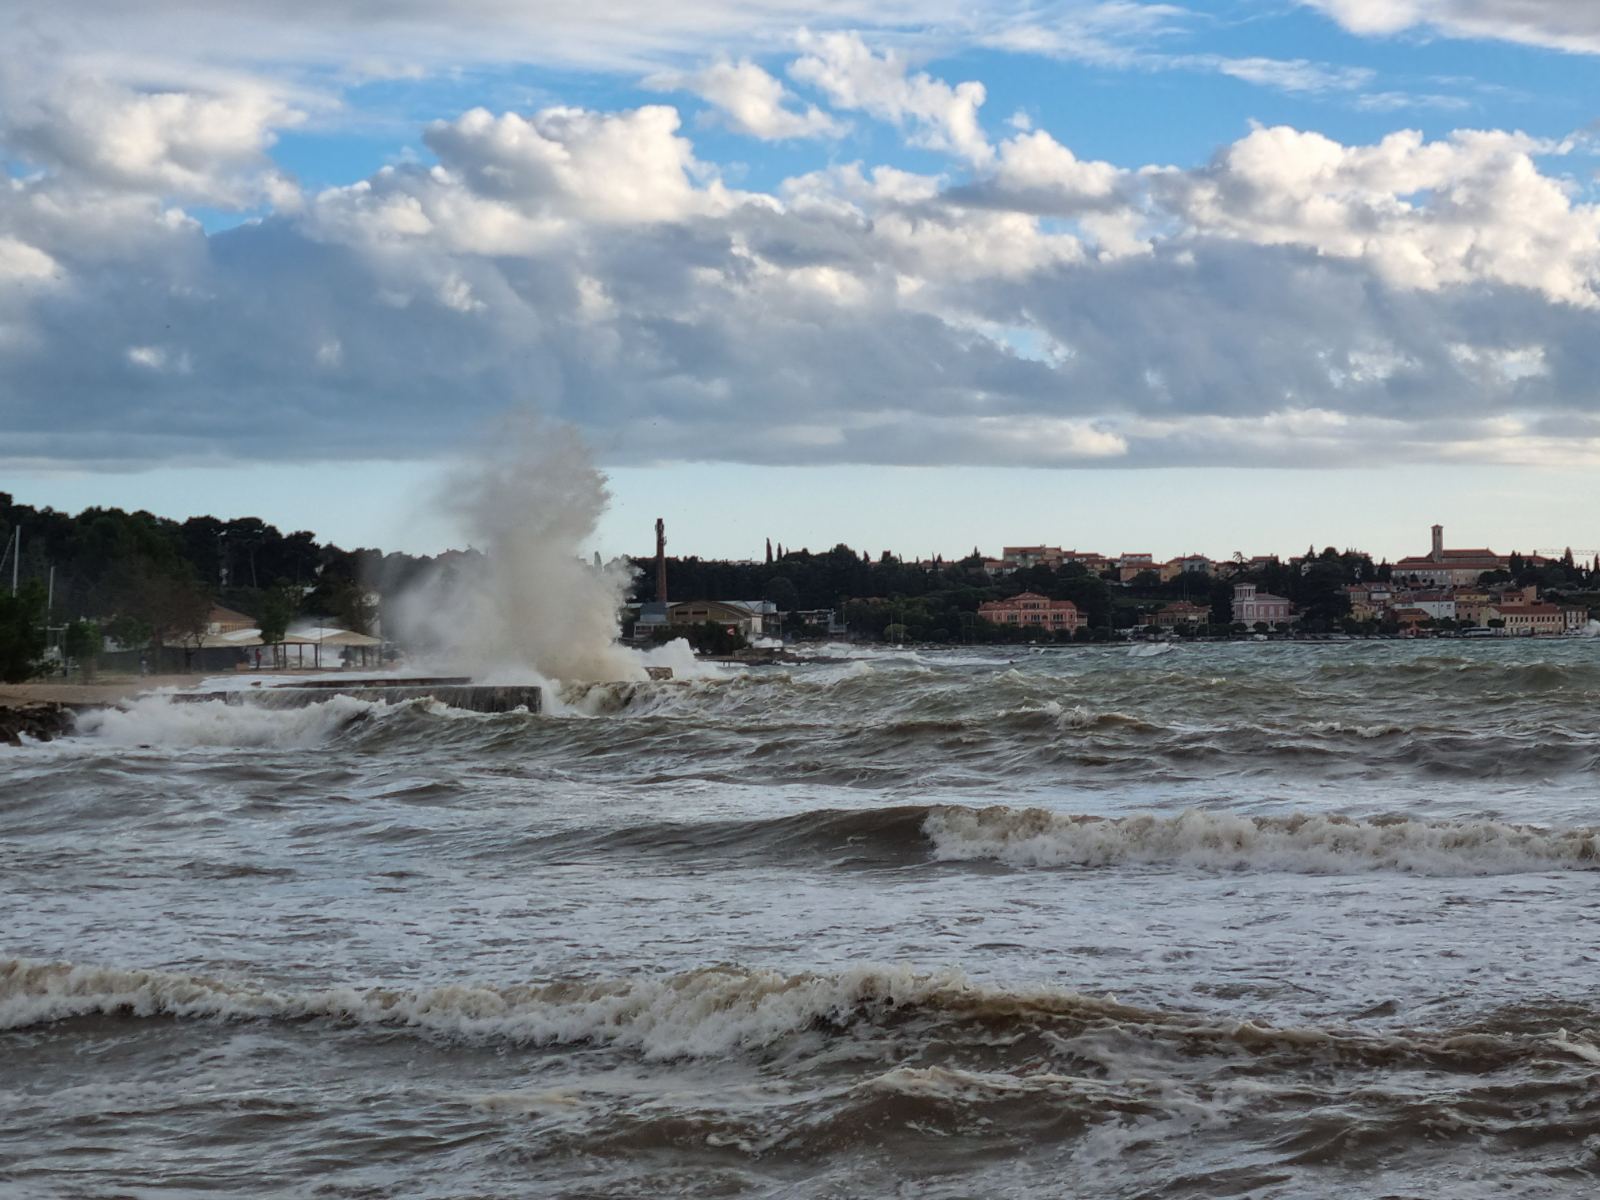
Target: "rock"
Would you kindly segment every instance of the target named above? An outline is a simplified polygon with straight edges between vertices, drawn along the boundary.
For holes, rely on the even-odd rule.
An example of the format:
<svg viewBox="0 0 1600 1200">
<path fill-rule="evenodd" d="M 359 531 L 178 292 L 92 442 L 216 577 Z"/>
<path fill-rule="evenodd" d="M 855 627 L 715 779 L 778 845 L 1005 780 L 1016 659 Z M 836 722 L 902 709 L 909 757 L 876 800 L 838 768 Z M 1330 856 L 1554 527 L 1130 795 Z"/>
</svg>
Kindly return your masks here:
<svg viewBox="0 0 1600 1200">
<path fill-rule="evenodd" d="M 72 709 L 58 702 L 48 701 L 0 707 L 0 743 L 21 747 L 24 737 L 41 742 L 48 742 L 71 731 L 76 717 Z"/>
</svg>

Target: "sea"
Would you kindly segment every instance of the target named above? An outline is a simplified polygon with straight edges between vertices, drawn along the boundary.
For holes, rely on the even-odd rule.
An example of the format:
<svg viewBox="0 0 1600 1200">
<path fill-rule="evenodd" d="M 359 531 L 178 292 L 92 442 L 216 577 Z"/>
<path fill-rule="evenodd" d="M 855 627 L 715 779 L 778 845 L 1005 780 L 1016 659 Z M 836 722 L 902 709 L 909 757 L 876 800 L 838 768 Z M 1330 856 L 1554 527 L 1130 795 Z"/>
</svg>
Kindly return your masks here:
<svg viewBox="0 0 1600 1200">
<path fill-rule="evenodd" d="M 1600 639 L 897 650 L 830 647 L 810 664 L 705 668 L 697 678 L 551 687 L 544 713 L 473 714 L 422 701 L 387 706 L 344 698 L 292 710 L 150 699 L 84 717 L 74 737 L 0 753 L 0 1195 L 32 1197 L 1418 1197 L 1595 1196 L 1600 1185 Z"/>
</svg>

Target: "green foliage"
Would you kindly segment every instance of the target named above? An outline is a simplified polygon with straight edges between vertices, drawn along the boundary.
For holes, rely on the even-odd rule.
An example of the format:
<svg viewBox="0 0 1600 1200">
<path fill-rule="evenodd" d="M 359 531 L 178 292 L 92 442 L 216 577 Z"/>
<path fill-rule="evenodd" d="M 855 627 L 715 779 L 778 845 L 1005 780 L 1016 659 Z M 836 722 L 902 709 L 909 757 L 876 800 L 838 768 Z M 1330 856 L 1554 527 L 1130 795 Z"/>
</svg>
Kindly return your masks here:
<svg viewBox="0 0 1600 1200">
<path fill-rule="evenodd" d="M 768 580 L 763 590 L 761 598 L 776 605 L 779 612 L 787 613 L 800 607 L 800 599 L 799 590 L 791 580 L 783 575 L 776 575 Z"/>
<path fill-rule="evenodd" d="M 290 623 L 295 615 L 298 598 L 293 588 L 286 584 L 280 584 L 263 592 L 255 614 L 262 642 L 269 647 L 277 647 L 285 638 Z M 275 648 L 273 652 L 276 659 L 278 652 Z"/>
<path fill-rule="evenodd" d="M 331 611 L 338 625 L 343 628 L 360 634 L 370 634 L 377 616 L 378 610 L 368 589 L 354 581 L 343 581 L 334 590 Z"/>
<path fill-rule="evenodd" d="M 62 649 L 67 658 L 74 661 L 85 678 L 91 678 L 94 674 L 96 662 L 103 645 L 102 631 L 97 623 L 80 619 L 72 622 L 66 626 L 63 636 Z"/>
<path fill-rule="evenodd" d="M 134 612 L 152 627 L 154 640 L 158 646 L 175 642 L 185 648 L 185 666 L 207 634 L 212 601 L 210 592 L 195 579 L 184 563 L 170 573 L 149 575 L 143 579 L 134 599 Z"/>
<path fill-rule="evenodd" d="M 179 579 L 241 611 L 252 613 L 262 594 L 278 580 L 316 589 L 308 602 L 319 612 L 339 613 L 342 623 L 356 613 L 335 598 L 355 584 L 385 594 L 398 590 L 429 568 L 436 560 L 368 549 L 349 551 L 318 542 L 310 531 L 284 533 L 258 518 L 197 517 L 181 522 L 114 508 L 88 508 L 74 516 L 51 509 L 16 504 L 8 493 L 0 492 L 0 544 L 18 524 L 26 528 L 21 578 L 43 580 L 54 567 L 56 609 L 100 620 L 109 634 L 125 645 L 143 645 L 153 636 L 168 644 L 184 640 L 171 627 L 171 590 L 158 581 Z M 111 626 L 117 617 L 129 617 L 152 626 L 146 637 L 120 638 Z"/>
<path fill-rule="evenodd" d="M 22 586 L 15 596 L 8 594 L 0 595 L 0 682 L 21 683 L 44 671 L 47 640 L 45 625 L 45 590 L 32 581 Z"/>
<path fill-rule="evenodd" d="M 130 613 L 122 613 L 105 624 L 105 634 L 124 649 L 141 649 L 149 645 L 154 631 L 148 622 Z"/>
</svg>

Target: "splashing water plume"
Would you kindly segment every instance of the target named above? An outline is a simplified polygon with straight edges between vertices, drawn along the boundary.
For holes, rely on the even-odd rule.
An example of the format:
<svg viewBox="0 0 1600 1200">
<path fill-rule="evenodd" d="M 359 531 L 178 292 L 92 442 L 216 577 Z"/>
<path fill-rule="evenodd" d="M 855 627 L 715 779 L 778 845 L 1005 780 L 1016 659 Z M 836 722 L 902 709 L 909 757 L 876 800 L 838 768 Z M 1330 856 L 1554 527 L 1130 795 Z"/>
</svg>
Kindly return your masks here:
<svg viewBox="0 0 1600 1200">
<path fill-rule="evenodd" d="M 563 682 L 644 680 L 644 658 L 617 643 L 617 615 L 630 579 L 624 566 L 595 567 L 580 557 L 610 499 L 604 480 L 576 433 L 525 413 L 509 418 L 480 458 L 451 473 L 440 501 L 461 520 L 463 532 L 483 552 L 452 557 L 398 599 L 392 609 L 398 633 L 431 663 L 487 680 L 507 682 L 532 676 Z"/>
</svg>

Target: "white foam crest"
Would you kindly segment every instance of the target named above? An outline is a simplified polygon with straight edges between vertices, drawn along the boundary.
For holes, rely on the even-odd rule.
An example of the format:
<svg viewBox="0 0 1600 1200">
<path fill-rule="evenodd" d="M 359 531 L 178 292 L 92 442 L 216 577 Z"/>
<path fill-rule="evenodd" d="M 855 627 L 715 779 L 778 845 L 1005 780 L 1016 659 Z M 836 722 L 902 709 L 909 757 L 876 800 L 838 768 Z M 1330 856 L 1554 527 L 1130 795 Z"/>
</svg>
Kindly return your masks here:
<svg viewBox="0 0 1600 1200">
<path fill-rule="evenodd" d="M 75 732 L 116 746 L 259 747 L 308 747 L 324 743 L 353 719 L 388 708 L 385 704 L 336 695 L 316 704 L 281 708 L 250 704 L 231 705 L 219 700 L 176 702 L 162 694 L 139 698 L 123 708 L 91 710 L 80 715 Z"/>
<path fill-rule="evenodd" d="M 710 1057 L 767 1046 L 825 1022 L 843 1026 L 858 1020 L 863 1010 L 887 1011 L 950 996 L 980 1000 L 986 994 L 955 971 L 922 975 L 905 966 L 863 966 L 832 975 L 790 975 L 716 967 L 678 975 L 507 988 L 452 986 L 416 991 L 340 988 L 308 992 L 291 992 L 231 984 L 178 973 L 8 960 L 0 962 L 0 1029 L 14 1029 L 73 1017 L 128 1015 L 147 1017 L 296 1020 L 328 1018 L 368 1025 L 407 1028 L 434 1035 L 533 1044 L 603 1043 L 633 1049 L 651 1058 Z"/>
<path fill-rule="evenodd" d="M 1374 740 L 1388 736 L 1426 731 L 1423 726 L 1409 729 L 1396 724 L 1364 724 L 1334 721 L 1313 721 L 1302 726 L 1306 732 L 1339 735 L 1352 735 L 1368 740 Z"/>
<path fill-rule="evenodd" d="M 728 677 L 728 672 L 721 664 L 698 658 L 688 640 L 683 638 L 677 638 L 658 646 L 638 651 L 639 657 L 646 667 L 663 667 L 672 670 L 674 679 L 720 679 Z"/>
<path fill-rule="evenodd" d="M 1024 867 L 1097 867 L 1127 864 L 1177 864 L 1222 870 L 1254 869 L 1304 873 L 1391 871 L 1444 876 L 1600 869 L 1600 841 L 1593 829 L 1553 830 L 1487 821 L 1360 820 L 1301 814 L 1286 818 L 1251 817 L 1229 812 L 1191 810 L 1173 817 L 1149 815 L 1105 818 L 999 806 L 977 809 L 952 806 L 934 810 L 924 822 L 924 833 L 934 844 L 934 857 L 946 861 L 986 859 Z"/>
</svg>

